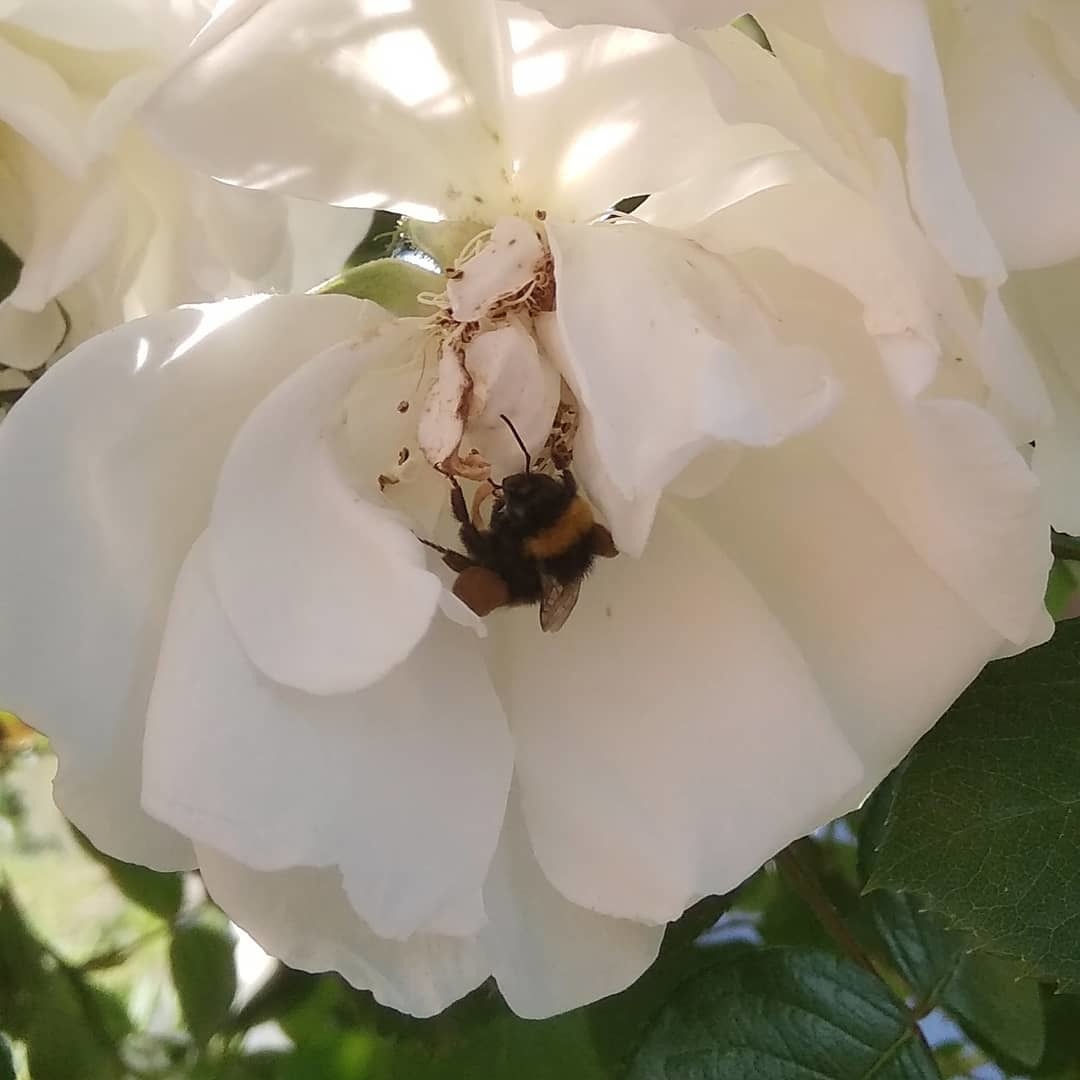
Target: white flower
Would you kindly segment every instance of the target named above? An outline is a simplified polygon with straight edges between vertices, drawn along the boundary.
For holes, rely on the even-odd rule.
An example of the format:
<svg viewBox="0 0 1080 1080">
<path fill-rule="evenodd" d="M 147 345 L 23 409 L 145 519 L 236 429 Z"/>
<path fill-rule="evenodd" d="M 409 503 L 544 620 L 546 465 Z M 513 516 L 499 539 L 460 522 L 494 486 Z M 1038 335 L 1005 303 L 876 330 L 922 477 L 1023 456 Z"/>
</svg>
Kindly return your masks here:
<svg viewBox="0 0 1080 1080">
<path fill-rule="evenodd" d="M 371 216 L 357 210 L 358 222 L 344 225 L 348 213 L 234 190 L 172 163 L 150 147 L 132 121 L 132 114 L 207 17 L 199 1 L 140 4 L 111 0 L 87 8 L 36 0 L 5 5 L 0 27 L 0 241 L 14 273 L 0 296 L 0 391 L 26 385 L 28 375 L 80 341 L 129 317 L 259 287 L 307 288 L 333 273 L 366 229 Z M 317 271 L 297 263 L 308 258 L 290 240 L 300 226 L 324 244 Z M 325 246 L 332 226 L 336 233 L 336 266 Z"/>
<path fill-rule="evenodd" d="M 171 145 L 231 180 L 357 204 L 404 205 L 492 226 L 457 258 L 431 320 L 396 319 L 372 304 L 337 296 L 274 296 L 185 309 L 115 328 L 44 377 L 1 426 L 0 679 L 6 705 L 49 734 L 61 759 L 55 792 L 62 808 L 105 850 L 158 867 L 199 866 L 211 895 L 267 949 L 300 969 L 335 969 L 397 1009 L 430 1015 L 493 974 L 509 1004 L 523 1016 L 546 1016 L 622 989 L 652 962 L 666 923 L 700 896 L 731 889 L 785 843 L 858 803 L 990 658 L 1044 639 L 1047 537 L 1032 476 L 993 419 L 975 405 L 937 392 L 940 347 L 933 310 L 867 212 L 847 223 L 844 190 L 818 207 L 825 173 L 763 129 L 724 129 L 687 48 L 669 38 L 628 31 L 556 31 L 515 4 L 423 2 L 366 18 L 344 0 L 268 0 L 209 26 L 188 65 L 156 100 L 154 124 Z M 540 457 L 556 386 L 577 417 L 573 469 L 623 551 L 584 582 L 578 607 L 559 634 L 540 633 L 534 608 L 502 609 L 482 622 L 451 593 L 452 578 L 415 536 L 455 545 L 444 470 L 500 478 L 522 460 L 496 419 L 504 409 Z M 769 184 L 789 187 L 861 261 L 863 293 L 786 257 L 767 221 Z M 721 199 L 701 222 L 702 236 L 738 238 L 720 253 L 672 228 L 692 200 L 657 196 L 651 223 L 588 221 L 628 192 L 660 192 L 712 165 Z"/>
</svg>

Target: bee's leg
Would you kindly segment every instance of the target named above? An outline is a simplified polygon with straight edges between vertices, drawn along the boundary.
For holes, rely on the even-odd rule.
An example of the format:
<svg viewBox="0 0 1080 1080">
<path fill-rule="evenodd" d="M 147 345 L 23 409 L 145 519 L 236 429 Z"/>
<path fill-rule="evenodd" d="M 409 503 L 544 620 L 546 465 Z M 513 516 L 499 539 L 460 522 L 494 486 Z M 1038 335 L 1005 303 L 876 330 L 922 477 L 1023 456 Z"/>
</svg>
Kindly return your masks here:
<svg viewBox="0 0 1080 1080">
<path fill-rule="evenodd" d="M 440 553 L 444 564 L 457 573 L 478 565 L 470 557 L 462 553 L 444 547 L 421 537 L 416 537 L 422 544 Z"/>
<path fill-rule="evenodd" d="M 472 524 L 463 492 L 455 476 L 450 476 L 451 492 L 450 505 L 454 517 L 461 525 Z"/>
<path fill-rule="evenodd" d="M 463 545 L 474 562 L 485 565 L 489 560 L 489 544 L 486 536 L 471 520 L 463 492 L 456 478 L 449 477 L 452 486 L 451 497 L 451 509 L 455 518 L 459 523 L 459 533 Z"/>
<path fill-rule="evenodd" d="M 561 472 L 561 477 L 564 489 L 569 496 L 573 496 L 577 494 L 578 490 L 576 479 L 572 473 L 568 469 Z"/>
</svg>

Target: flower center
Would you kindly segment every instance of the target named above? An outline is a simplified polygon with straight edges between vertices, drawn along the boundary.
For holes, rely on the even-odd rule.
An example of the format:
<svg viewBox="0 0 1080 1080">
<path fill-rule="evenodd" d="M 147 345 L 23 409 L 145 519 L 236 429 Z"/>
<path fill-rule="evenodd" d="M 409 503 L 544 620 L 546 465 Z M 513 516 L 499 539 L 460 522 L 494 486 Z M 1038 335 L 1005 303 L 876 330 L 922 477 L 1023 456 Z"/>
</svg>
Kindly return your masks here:
<svg viewBox="0 0 1080 1080">
<path fill-rule="evenodd" d="M 437 355 L 437 372 L 424 403 L 418 425 L 418 445 L 430 465 L 448 475 L 482 481 L 524 471 L 523 456 L 514 436 L 516 432 L 540 469 L 554 460 L 558 468 L 570 465 L 576 406 L 559 373 L 538 343 L 534 320 L 555 309 L 555 283 L 552 260 L 541 223 L 508 216 L 471 241 L 448 271 L 446 293 L 426 298 L 439 309 L 429 323 Z"/>
</svg>

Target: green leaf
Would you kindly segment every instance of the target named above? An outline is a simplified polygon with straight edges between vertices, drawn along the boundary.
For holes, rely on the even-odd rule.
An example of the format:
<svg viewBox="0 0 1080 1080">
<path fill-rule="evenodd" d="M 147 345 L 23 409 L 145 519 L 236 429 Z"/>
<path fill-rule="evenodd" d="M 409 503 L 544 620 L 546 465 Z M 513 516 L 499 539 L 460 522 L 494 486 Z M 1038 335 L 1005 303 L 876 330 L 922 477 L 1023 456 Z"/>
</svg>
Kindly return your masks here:
<svg viewBox="0 0 1080 1080">
<path fill-rule="evenodd" d="M 238 1012 L 230 1018 L 229 1031 L 242 1031 L 271 1020 L 277 1020 L 296 1009 L 319 991 L 319 979 L 315 976 L 280 964 Z"/>
<path fill-rule="evenodd" d="M 1021 962 L 1024 972 L 1061 980 L 1063 990 L 1080 984 L 1080 920 L 1076 916 L 1080 862 L 1077 822 L 1080 809 L 1080 619 L 1059 624 L 1051 643 L 990 665 L 913 752 L 900 781 L 867 889 L 888 888 L 921 896 L 928 908 L 938 911 L 949 925 L 970 932 L 979 946 Z"/>
<path fill-rule="evenodd" d="M 8 888 L 0 886 L 0 1010 L 6 1029 L 25 1043 L 32 1080 L 115 1080 L 122 1070 L 117 1045 L 130 1026 L 124 1008 L 50 953 L 32 933 Z"/>
<path fill-rule="evenodd" d="M 0 302 L 12 293 L 17 285 L 22 269 L 22 261 L 14 251 L 0 238 Z"/>
<path fill-rule="evenodd" d="M 938 1080 L 940 1075 L 932 1057 L 907 1011 L 875 977 L 837 956 L 818 951 L 781 949 L 752 952 L 726 966 L 691 979 L 675 994 L 648 1033 L 630 1071 L 629 1080 L 829 1080 Z"/>
<path fill-rule="evenodd" d="M 914 897 L 879 890 L 868 898 L 879 933 L 888 946 L 896 966 L 918 998 L 921 1010 L 943 1005 L 978 1044 L 991 1053 L 1002 1054 L 1026 1067 L 1036 1066 L 1041 1060 L 1045 1044 L 1045 1022 L 1039 984 L 1023 977 L 1023 971 L 1014 961 L 973 950 L 969 936 L 946 928 L 942 919 L 933 913 L 921 911 Z"/>
<path fill-rule="evenodd" d="M 882 842 L 895 799 L 897 787 L 904 768 L 903 763 L 886 776 L 865 802 L 858 837 L 857 860 L 857 874 L 859 880 L 864 886 L 869 879 Z"/>
<path fill-rule="evenodd" d="M 547 1080 L 606 1080 L 610 1077 L 592 1044 L 588 1025 L 581 1010 L 542 1021 L 525 1021 L 507 1013 L 478 1028 L 469 1028 L 467 1034 L 436 1047 L 414 1040 L 401 1039 L 385 1041 L 376 1048 L 368 1074 L 350 1073 L 350 1077 L 360 1075 L 376 1080 Z"/>
<path fill-rule="evenodd" d="M 15 1068 L 13 1051 L 9 1041 L 6 1036 L 0 1033 L 0 1080 L 15 1080 Z"/>
<path fill-rule="evenodd" d="M 445 288 L 445 277 L 401 259 L 384 257 L 347 270 L 310 291 L 319 294 L 342 294 L 373 301 L 394 314 L 403 317 L 431 315 L 434 309 L 419 302 L 417 296 L 424 292 L 442 292 Z"/>
<path fill-rule="evenodd" d="M 98 850 L 80 830 L 71 827 L 76 839 L 84 851 L 105 869 L 114 885 L 128 900 L 168 921 L 174 920 L 180 909 L 183 895 L 183 883 L 181 874 L 156 872 L 145 867 L 121 861 Z"/>
<path fill-rule="evenodd" d="M 236 990 L 236 979 L 232 940 L 227 931 L 202 924 L 189 924 L 178 927 L 174 932 L 170 947 L 170 961 L 172 974 L 184 1019 L 197 1042 L 204 1043 L 225 1025 Z"/>
<path fill-rule="evenodd" d="M 1069 994 L 1055 994 L 1044 986 L 1043 993 L 1047 1024 L 1046 1050 L 1038 1068 L 1030 1073 L 1034 1077 L 1056 1080 L 1080 1080 L 1080 1040 L 1076 1037 L 1080 1029 L 1080 998 Z"/>
</svg>

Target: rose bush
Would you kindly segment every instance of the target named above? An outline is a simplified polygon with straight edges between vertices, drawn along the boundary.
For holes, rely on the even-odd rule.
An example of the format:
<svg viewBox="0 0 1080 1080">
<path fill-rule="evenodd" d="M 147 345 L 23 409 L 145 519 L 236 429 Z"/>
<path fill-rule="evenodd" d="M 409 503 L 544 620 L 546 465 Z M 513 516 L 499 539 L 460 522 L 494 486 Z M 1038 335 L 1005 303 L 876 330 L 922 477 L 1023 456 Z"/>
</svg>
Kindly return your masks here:
<svg viewBox="0 0 1080 1080">
<path fill-rule="evenodd" d="M 369 302 L 341 296 L 269 296 L 182 309 L 127 324 L 87 343 L 25 396 L 0 431 L 0 491 L 9 524 L 0 540 L 0 690 L 4 704 L 50 735 L 59 757 L 58 803 L 103 850 L 159 868 L 199 867 L 211 895 L 270 952 L 305 970 L 334 969 L 402 1011 L 431 1015 L 491 976 L 521 1016 L 547 1016 L 622 989 L 652 962 L 666 924 L 701 896 L 730 890 L 783 845 L 859 803 L 989 659 L 1046 638 L 1047 527 L 1034 479 L 999 423 L 949 374 L 957 337 L 985 367 L 991 351 L 959 285 L 910 234 L 771 128 L 722 124 L 713 79 L 690 47 L 662 35 L 615 29 L 559 30 L 515 4 L 478 0 L 448 10 L 442 0 L 362 9 L 344 0 L 237 3 L 208 28 L 151 106 L 149 123 L 170 150 L 230 182 L 438 219 L 469 241 L 430 278 L 430 319 L 398 318 Z M 539 459 L 566 408 L 577 416 L 572 468 L 623 553 L 594 570 L 565 629 L 545 636 L 528 608 L 478 618 L 450 592 L 451 577 L 416 537 L 454 544 L 445 473 L 497 479 L 522 465 L 499 415 L 508 414 Z M 637 219 L 597 217 L 623 195 L 652 193 Z"/>
</svg>

